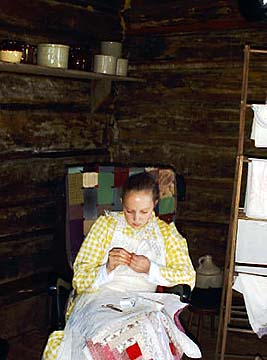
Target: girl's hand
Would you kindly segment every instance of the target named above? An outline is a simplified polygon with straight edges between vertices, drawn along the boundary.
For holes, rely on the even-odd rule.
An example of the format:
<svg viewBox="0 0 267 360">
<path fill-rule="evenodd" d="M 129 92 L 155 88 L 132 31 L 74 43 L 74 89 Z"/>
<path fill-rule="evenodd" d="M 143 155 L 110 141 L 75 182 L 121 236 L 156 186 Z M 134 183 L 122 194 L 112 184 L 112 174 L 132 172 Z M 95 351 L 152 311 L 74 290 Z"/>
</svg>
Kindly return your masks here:
<svg viewBox="0 0 267 360">
<path fill-rule="evenodd" d="M 132 255 L 131 253 L 130 253 L 126 250 L 122 248 L 112 248 L 109 252 L 108 260 L 107 265 L 107 271 L 108 273 L 115 269 L 117 266 L 121 265 L 125 265 L 129 266 L 131 261 Z"/>
<path fill-rule="evenodd" d="M 129 265 L 131 269 L 137 272 L 142 273 L 149 273 L 150 267 L 150 261 L 146 256 L 142 255 L 137 255 L 133 253 L 132 254 L 131 260 Z"/>
</svg>

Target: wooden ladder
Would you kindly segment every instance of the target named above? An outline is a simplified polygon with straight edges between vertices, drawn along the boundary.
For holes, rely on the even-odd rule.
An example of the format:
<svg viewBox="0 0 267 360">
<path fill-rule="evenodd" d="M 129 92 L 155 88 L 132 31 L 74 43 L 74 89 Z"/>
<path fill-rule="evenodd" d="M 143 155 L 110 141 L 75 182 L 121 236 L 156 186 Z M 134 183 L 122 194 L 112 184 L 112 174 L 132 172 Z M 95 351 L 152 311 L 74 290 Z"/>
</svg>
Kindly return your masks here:
<svg viewBox="0 0 267 360">
<path fill-rule="evenodd" d="M 259 54 L 267 54 L 267 50 L 260 50 L 252 49 L 247 44 L 244 49 L 244 55 L 242 83 L 240 109 L 239 126 L 238 152 L 236 157 L 236 161 L 234 182 L 228 236 L 226 255 L 224 280 L 219 320 L 217 341 L 216 350 L 216 360 L 223 360 L 227 357 L 231 357 L 243 359 L 254 359 L 253 355 L 230 354 L 226 353 L 226 347 L 228 332 L 253 333 L 249 325 L 246 312 L 244 305 L 233 305 L 233 291 L 232 287 L 235 273 L 235 258 L 237 238 L 238 220 L 244 217 L 240 208 L 240 200 L 242 184 L 242 180 L 244 169 L 244 164 L 249 162 L 248 158 L 244 155 L 244 138 L 246 118 L 247 109 L 251 107 L 247 102 L 248 92 L 250 56 L 252 53 Z"/>
</svg>

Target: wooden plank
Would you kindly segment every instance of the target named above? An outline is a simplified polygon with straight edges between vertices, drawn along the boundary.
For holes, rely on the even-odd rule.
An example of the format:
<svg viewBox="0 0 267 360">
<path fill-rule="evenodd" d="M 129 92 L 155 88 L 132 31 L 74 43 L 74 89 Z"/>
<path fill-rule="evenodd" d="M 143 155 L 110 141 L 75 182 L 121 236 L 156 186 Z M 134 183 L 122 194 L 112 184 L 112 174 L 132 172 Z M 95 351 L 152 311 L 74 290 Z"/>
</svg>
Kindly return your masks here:
<svg viewBox="0 0 267 360">
<path fill-rule="evenodd" d="M 3 72 L 21 74 L 25 74 L 42 76 L 51 77 L 71 79 L 84 80 L 106 80 L 110 81 L 112 80 L 116 81 L 139 82 L 145 82 L 145 79 L 123 76 L 119 76 L 100 73 L 85 71 L 76 70 L 59 68 L 47 67 L 36 65 L 25 64 L 7 63 L 0 61 L 0 71 Z"/>
</svg>

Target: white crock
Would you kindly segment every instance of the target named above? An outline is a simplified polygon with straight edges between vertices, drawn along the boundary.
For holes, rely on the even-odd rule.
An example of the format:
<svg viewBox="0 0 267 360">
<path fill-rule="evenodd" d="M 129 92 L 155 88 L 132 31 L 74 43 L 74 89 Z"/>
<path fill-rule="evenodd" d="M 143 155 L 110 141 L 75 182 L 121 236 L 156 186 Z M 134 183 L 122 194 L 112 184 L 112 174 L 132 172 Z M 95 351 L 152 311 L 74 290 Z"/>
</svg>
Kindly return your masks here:
<svg viewBox="0 0 267 360">
<path fill-rule="evenodd" d="M 58 44 L 38 44 L 37 49 L 37 64 L 43 66 L 53 67 L 58 68 L 68 68 L 69 47 L 70 46 Z"/>
</svg>

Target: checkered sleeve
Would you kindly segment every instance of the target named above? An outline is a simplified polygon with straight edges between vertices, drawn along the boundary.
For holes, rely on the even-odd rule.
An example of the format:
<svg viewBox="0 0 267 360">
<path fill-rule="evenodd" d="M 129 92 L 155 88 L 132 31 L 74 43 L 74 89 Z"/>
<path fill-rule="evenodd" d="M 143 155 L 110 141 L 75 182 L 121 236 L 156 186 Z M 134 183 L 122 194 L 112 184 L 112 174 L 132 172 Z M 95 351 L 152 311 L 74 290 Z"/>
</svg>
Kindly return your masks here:
<svg viewBox="0 0 267 360">
<path fill-rule="evenodd" d="M 159 221 L 159 226 L 164 239 L 165 246 L 166 252 L 166 266 L 162 266 L 160 269 L 161 275 L 170 282 L 173 286 L 177 284 L 189 284 L 193 289 L 195 282 L 195 271 L 192 264 L 189 254 L 186 239 L 182 237 L 177 230 L 174 223 L 172 223 L 169 225 L 163 222 L 164 221 Z"/>
<path fill-rule="evenodd" d="M 105 216 L 100 216 L 96 221 L 92 227 L 90 231 L 86 237 L 79 251 L 74 264 L 74 268 L 73 287 L 77 292 L 79 294 L 85 291 L 85 290 L 90 291 L 93 283 L 99 271 L 101 265 L 103 265 L 103 260 L 106 249 L 112 238 L 114 226 L 113 222 L 111 217 Z"/>
</svg>

